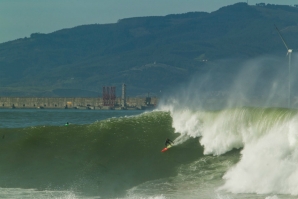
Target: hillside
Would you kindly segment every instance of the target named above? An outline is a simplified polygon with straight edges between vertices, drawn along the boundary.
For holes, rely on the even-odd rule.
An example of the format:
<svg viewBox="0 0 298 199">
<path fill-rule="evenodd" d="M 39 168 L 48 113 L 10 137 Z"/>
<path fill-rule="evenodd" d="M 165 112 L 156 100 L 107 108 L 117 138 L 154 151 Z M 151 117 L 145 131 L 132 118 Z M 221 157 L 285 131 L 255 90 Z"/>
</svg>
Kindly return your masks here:
<svg viewBox="0 0 298 199">
<path fill-rule="evenodd" d="M 249 6 L 244 2 L 224 7 L 212 13 L 199 12 L 162 16 L 142 17 L 123 19 L 113 24 L 97 24 L 80 26 L 68 29 L 64 29 L 48 34 L 34 33 L 28 38 L 23 38 L 0 44 L 0 96 L 78 96 L 85 97 L 101 95 L 102 86 L 117 86 L 117 95 L 120 95 L 121 84 L 126 82 L 128 95 L 132 96 L 145 95 L 149 92 L 154 96 L 179 84 L 186 81 L 194 74 L 204 75 L 217 60 L 226 59 L 245 59 L 267 54 L 280 54 L 284 56 L 286 50 L 275 29 L 274 24 L 278 26 L 287 42 L 294 46 L 298 46 L 297 34 L 298 30 L 298 8 L 286 6 L 269 5 L 263 6 Z M 231 71 L 224 71 L 227 75 L 238 69 L 230 68 Z"/>
</svg>

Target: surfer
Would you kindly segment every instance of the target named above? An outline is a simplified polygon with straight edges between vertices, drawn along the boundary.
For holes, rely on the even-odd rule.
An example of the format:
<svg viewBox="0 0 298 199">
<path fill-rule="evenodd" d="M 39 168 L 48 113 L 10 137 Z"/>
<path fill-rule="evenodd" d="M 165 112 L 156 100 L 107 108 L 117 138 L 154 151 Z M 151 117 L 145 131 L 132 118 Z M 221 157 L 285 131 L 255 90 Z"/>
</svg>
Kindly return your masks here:
<svg viewBox="0 0 298 199">
<path fill-rule="evenodd" d="M 174 144 L 173 140 L 172 142 L 168 137 L 165 142 L 165 144 L 166 148 L 169 144 L 170 145 Z"/>
</svg>

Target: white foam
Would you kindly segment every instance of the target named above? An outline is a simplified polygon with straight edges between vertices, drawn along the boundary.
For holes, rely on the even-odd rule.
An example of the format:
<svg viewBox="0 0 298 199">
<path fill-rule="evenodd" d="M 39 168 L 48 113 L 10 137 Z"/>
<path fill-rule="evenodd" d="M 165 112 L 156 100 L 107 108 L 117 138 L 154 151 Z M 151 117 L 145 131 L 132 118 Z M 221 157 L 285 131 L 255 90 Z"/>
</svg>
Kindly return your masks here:
<svg viewBox="0 0 298 199">
<path fill-rule="evenodd" d="M 275 195 L 273 196 L 269 196 L 264 199 L 280 199 Z"/>
<path fill-rule="evenodd" d="M 246 143 L 244 149 L 241 151 L 242 155 L 240 162 L 227 172 L 223 177 L 227 182 L 219 189 L 224 189 L 234 193 L 254 193 L 263 194 L 274 193 L 298 195 L 297 186 L 298 188 L 298 148 L 292 143 L 296 143 L 298 135 L 292 132 L 294 129 L 298 130 L 297 117 L 281 124 L 278 124 L 268 130 L 263 136 L 258 139 L 248 143 Z"/>
<path fill-rule="evenodd" d="M 83 198 L 83 197 L 77 196 L 76 193 L 71 192 L 73 191 L 58 191 L 42 190 L 44 191 L 34 189 L 30 189 L 12 188 L 0 188 L 0 198 L 3 199 L 12 199 L 10 198 L 19 199 L 41 199 L 39 198 L 46 199 L 76 199 Z M 93 198 L 89 197 L 87 197 L 91 199 Z M 88 198 L 84 197 L 85 198 L 87 199 Z"/>
<path fill-rule="evenodd" d="M 242 159 L 224 175 L 225 184 L 218 189 L 234 193 L 281 194 L 285 194 L 298 195 L 298 116 L 293 116 L 291 112 L 276 111 L 243 109 L 233 109 L 216 112 L 197 112 L 187 109 L 179 109 L 168 106 L 163 109 L 170 111 L 173 119 L 173 126 L 180 135 L 175 143 L 181 143 L 190 137 L 201 137 L 200 142 L 204 147 L 204 154 L 221 155 L 235 148 L 241 148 Z"/>
</svg>

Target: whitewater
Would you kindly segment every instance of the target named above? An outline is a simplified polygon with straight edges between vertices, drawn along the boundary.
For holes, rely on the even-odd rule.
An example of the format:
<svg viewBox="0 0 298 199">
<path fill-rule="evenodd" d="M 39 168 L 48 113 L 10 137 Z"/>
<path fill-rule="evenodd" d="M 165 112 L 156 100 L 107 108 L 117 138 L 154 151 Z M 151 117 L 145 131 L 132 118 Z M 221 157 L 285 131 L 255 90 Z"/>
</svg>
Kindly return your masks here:
<svg viewBox="0 0 298 199">
<path fill-rule="evenodd" d="M 239 149 L 240 156 L 239 161 L 226 170 L 222 177 L 223 181 L 221 185 L 215 188 L 218 191 L 225 191 L 236 194 L 248 194 L 248 193 L 268 195 L 273 194 L 279 194 L 298 195 L 297 187 L 298 183 L 297 177 L 298 173 L 298 150 L 297 146 L 298 134 L 298 115 L 296 111 L 280 108 L 245 108 L 229 109 L 211 112 L 198 112 L 191 110 L 176 110 L 172 108 L 165 107 L 170 109 L 173 120 L 173 127 L 181 134 L 175 141 L 180 144 L 190 137 L 199 138 L 199 142 L 204 148 L 204 155 L 218 157 L 234 149 Z M 230 198 L 242 198 L 235 195 Z M 254 195 L 252 198 L 258 197 Z M 289 199 L 289 196 L 284 197 Z"/>
</svg>

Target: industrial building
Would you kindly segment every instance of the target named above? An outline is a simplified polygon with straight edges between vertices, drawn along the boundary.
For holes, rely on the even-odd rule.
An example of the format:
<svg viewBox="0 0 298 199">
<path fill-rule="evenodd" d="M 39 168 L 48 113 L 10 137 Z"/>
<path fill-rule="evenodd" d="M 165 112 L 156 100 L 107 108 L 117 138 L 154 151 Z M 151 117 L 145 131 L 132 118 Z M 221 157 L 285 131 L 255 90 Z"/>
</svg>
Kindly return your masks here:
<svg viewBox="0 0 298 199">
<path fill-rule="evenodd" d="M 104 86 L 103 89 L 102 97 L 93 98 L 75 97 L 64 97 L 66 98 L 58 97 L 51 97 L 47 98 L 41 97 L 0 97 L 0 108 L 23 108 L 54 109 L 110 109 L 108 110 L 119 109 L 126 110 L 133 109 L 138 110 L 148 109 L 152 109 L 156 108 L 158 101 L 156 97 L 152 98 L 148 96 L 143 98 L 141 97 L 126 97 L 126 86 L 127 85 L 123 84 L 121 97 L 116 97 L 116 87 L 112 86 Z"/>
</svg>

